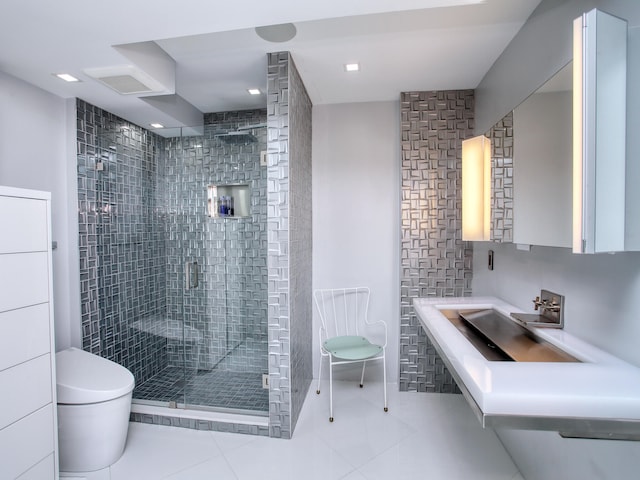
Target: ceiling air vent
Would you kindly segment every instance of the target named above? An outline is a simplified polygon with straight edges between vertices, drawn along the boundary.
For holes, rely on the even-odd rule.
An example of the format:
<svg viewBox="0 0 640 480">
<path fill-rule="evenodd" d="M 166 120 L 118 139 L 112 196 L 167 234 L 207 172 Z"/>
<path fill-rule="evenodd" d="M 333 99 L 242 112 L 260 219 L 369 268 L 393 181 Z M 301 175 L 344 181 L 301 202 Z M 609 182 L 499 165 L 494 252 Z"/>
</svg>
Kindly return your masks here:
<svg viewBox="0 0 640 480">
<path fill-rule="evenodd" d="M 135 66 L 126 65 L 124 66 L 108 67 L 87 69 L 83 71 L 91 77 L 97 80 L 117 92 L 123 95 L 159 93 L 166 93 L 166 87 L 156 80 Z"/>
</svg>

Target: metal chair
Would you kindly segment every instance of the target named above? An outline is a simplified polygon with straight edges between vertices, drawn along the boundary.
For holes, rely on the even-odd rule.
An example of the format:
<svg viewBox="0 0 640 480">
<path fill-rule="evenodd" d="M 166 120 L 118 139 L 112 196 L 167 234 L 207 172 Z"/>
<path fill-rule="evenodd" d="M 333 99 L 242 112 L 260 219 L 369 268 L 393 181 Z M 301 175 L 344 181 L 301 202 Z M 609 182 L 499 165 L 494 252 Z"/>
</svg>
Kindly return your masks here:
<svg viewBox="0 0 640 480">
<path fill-rule="evenodd" d="M 330 414 L 329 421 L 333 423 L 333 365 L 338 365 L 362 362 L 362 370 L 359 388 L 363 387 L 365 368 L 367 361 L 382 360 L 383 368 L 384 411 L 388 412 L 387 397 L 385 350 L 387 342 L 387 324 L 381 320 L 374 322 L 368 321 L 368 310 L 370 295 L 369 287 L 353 287 L 351 288 L 321 289 L 314 291 L 314 299 L 321 321 L 321 326 L 319 330 L 320 352 L 320 364 L 319 368 L 317 394 L 319 394 L 323 359 L 329 357 L 329 382 Z M 382 342 L 372 343 L 369 338 L 377 333 Z"/>
</svg>

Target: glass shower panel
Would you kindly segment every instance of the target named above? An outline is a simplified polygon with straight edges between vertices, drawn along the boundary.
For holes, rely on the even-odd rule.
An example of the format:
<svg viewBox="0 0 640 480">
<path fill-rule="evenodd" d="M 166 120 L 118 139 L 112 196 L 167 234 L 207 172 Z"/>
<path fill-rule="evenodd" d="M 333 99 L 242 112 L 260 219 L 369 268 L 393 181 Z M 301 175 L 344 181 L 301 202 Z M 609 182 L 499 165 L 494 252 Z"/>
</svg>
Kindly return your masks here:
<svg viewBox="0 0 640 480">
<path fill-rule="evenodd" d="M 266 168 L 260 164 L 261 153 L 266 149 L 266 110 L 207 114 L 204 127 L 150 131 L 131 125 L 108 125 L 97 140 L 95 161 L 79 167 L 79 181 L 87 197 L 85 203 L 95 205 L 95 210 L 86 214 L 95 218 L 95 231 L 80 231 L 81 248 L 89 249 L 86 268 L 96 268 L 99 333 L 84 332 L 84 337 L 96 338 L 104 355 L 130 369 L 136 380 L 133 402 L 163 407 L 233 411 L 263 415 L 268 414 L 268 390 L 262 387 L 262 375 L 267 373 L 267 293 Z M 233 197 L 238 208 L 221 216 L 212 216 L 210 191 L 230 202 Z"/>
<path fill-rule="evenodd" d="M 222 121 L 206 124 L 203 137 L 183 137 L 183 156 L 182 208 L 185 212 L 182 238 L 186 261 L 198 264 L 199 280 L 197 287 L 186 290 L 184 297 L 185 328 L 197 333 L 198 346 L 194 351 L 195 362 L 187 361 L 189 375 L 185 387 L 185 404 L 187 408 L 214 408 L 249 413 L 267 414 L 268 408 L 268 391 L 262 387 L 262 376 L 267 373 L 266 180 L 266 169 L 260 165 L 260 152 L 266 148 L 266 128 L 260 126 L 244 130 L 245 134 L 226 135 L 231 129 L 235 132 L 248 122 L 239 118 L 223 118 Z M 230 205 L 237 205 L 239 209 L 229 210 Z M 186 338 L 186 353 L 191 348 Z M 216 192 L 216 200 L 211 196 L 210 191 Z M 218 210 L 224 204 L 227 210 Z"/>
<path fill-rule="evenodd" d="M 89 234 L 87 238 L 89 243 L 94 243 L 98 285 L 96 290 L 99 316 L 101 351 L 109 358 L 127 367 L 134 375 L 137 386 L 144 385 L 161 375 L 166 368 L 166 356 L 167 332 L 166 328 L 165 235 L 162 219 L 162 184 L 158 177 L 157 159 L 162 149 L 162 140 L 143 130 L 118 126 L 97 138 L 95 165 L 90 165 L 85 172 L 78 173 L 95 182 L 95 236 Z M 168 388 L 156 388 L 136 395 L 142 402 L 163 405 L 172 398 Z"/>
<path fill-rule="evenodd" d="M 194 345 L 192 330 L 186 326 L 185 295 L 188 285 L 186 247 L 186 240 L 183 233 L 188 213 L 182 197 L 186 194 L 183 182 L 183 132 L 181 128 L 162 129 L 163 148 L 158 158 L 158 178 L 162 185 L 162 194 L 161 201 L 158 205 L 164 214 L 162 222 L 165 236 L 166 314 L 163 322 L 166 329 L 166 369 L 154 379 L 153 394 L 164 399 L 170 407 L 183 407 L 185 403 L 185 387 L 188 377 L 195 375 L 192 358 Z"/>
</svg>

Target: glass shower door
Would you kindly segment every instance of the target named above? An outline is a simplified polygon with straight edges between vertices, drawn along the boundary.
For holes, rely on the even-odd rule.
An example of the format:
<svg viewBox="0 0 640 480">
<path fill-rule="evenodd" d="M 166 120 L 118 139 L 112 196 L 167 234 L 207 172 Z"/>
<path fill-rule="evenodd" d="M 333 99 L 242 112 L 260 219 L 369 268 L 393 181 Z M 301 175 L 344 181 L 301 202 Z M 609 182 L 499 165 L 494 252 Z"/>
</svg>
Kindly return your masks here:
<svg viewBox="0 0 640 480">
<path fill-rule="evenodd" d="M 156 406 L 234 411 L 264 415 L 268 414 L 268 390 L 262 387 L 262 378 L 267 372 L 267 288 L 266 169 L 260 165 L 260 152 L 266 149 L 266 129 L 261 126 L 248 129 L 249 134 L 225 137 L 224 133 L 256 120 L 242 120 L 243 116 L 266 116 L 265 111 L 234 112 L 231 119 L 221 113 L 220 120 L 199 128 L 165 129 L 161 132 L 151 132 L 129 124 L 119 127 L 110 124 L 99 140 L 96 154 L 78 174 L 87 197 L 81 205 L 96 205 L 88 214 L 95 218 L 95 230 L 81 231 L 82 248 L 96 256 L 87 255 L 85 270 L 96 269 L 96 300 L 99 305 L 100 329 L 95 335 L 107 357 L 130 369 L 136 380 L 133 402 Z M 208 208 L 208 189 L 209 185 L 219 185 L 224 196 L 235 197 L 239 214 L 211 217 Z"/>
<path fill-rule="evenodd" d="M 250 130 L 250 135 L 229 137 L 219 133 L 229 124 L 205 125 L 203 135 L 181 137 L 180 207 L 182 223 L 180 237 L 185 274 L 189 278 L 182 296 L 183 309 L 185 385 L 184 404 L 187 408 L 226 410 L 265 415 L 268 411 L 268 389 L 263 388 L 263 376 L 267 371 L 266 168 L 260 166 L 260 153 L 266 146 L 266 128 Z M 215 186 L 220 204 L 234 201 L 234 211 L 219 212 L 217 203 L 211 208 L 210 188 Z"/>
</svg>

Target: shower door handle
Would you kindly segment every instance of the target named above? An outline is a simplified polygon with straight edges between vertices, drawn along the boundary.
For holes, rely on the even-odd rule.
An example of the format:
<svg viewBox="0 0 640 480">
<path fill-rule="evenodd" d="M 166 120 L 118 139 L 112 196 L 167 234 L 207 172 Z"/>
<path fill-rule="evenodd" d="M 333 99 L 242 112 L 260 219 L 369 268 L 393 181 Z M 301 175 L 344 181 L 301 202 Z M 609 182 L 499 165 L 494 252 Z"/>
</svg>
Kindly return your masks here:
<svg viewBox="0 0 640 480">
<path fill-rule="evenodd" d="M 185 266 L 186 288 L 188 290 L 198 287 L 198 282 L 199 273 L 198 262 L 186 262 Z"/>
</svg>

